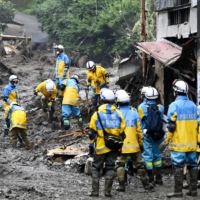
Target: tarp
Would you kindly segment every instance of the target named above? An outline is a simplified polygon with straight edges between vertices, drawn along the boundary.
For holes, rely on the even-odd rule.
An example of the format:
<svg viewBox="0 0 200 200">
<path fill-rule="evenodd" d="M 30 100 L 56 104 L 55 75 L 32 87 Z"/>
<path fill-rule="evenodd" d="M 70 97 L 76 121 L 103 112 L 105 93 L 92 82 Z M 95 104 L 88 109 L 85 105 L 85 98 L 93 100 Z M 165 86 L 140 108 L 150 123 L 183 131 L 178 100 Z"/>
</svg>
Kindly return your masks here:
<svg viewBox="0 0 200 200">
<path fill-rule="evenodd" d="M 171 65 L 176 62 L 179 58 L 181 54 L 182 48 L 179 46 L 168 41 L 164 40 L 163 41 L 149 42 L 141 42 L 137 43 L 136 47 L 147 54 L 154 58 L 160 62 L 163 63 L 164 66 L 168 66 Z"/>
</svg>

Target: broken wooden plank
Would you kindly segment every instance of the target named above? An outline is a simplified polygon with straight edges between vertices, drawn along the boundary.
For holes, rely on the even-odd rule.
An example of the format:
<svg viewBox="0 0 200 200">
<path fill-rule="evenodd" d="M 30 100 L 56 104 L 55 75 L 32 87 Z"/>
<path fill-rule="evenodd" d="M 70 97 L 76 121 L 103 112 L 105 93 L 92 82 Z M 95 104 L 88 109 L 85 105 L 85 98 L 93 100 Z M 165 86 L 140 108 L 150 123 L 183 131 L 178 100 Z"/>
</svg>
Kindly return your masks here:
<svg viewBox="0 0 200 200">
<path fill-rule="evenodd" d="M 47 150 L 47 156 L 62 155 L 71 155 L 75 156 L 81 154 L 83 154 L 86 149 L 87 149 L 87 145 L 80 144 L 76 145 L 78 144 L 75 144 L 68 146 L 64 149 L 57 148 L 49 150 Z"/>
</svg>

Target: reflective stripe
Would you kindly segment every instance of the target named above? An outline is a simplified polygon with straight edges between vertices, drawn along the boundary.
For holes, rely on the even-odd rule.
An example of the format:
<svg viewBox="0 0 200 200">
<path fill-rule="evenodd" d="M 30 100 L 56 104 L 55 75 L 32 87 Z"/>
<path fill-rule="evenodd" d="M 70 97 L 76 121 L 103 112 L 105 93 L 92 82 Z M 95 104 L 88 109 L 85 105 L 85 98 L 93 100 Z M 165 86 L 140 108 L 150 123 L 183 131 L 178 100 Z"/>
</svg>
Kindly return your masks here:
<svg viewBox="0 0 200 200">
<path fill-rule="evenodd" d="M 197 144 L 195 143 L 191 144 L 171 144 L 168 146 L 173 147 L 193 147 L 191 146 L 197 147 Z"/>
<path fill-rule="evenodd" d="M 147 167 L 152 167 L 153 166 L 152 162 L 147 162 L 145 163 Z"/>
<path fill-rule="evenodd" d="M 111 150 L 105 146 L 101 148 L 99 148 L 97 149 L 96 147 L 96 152 L 101 152 L 105 150 Z"/>
<path fill-rule="evenodd" d="M 129 146 L 124 146 L 121 148 L 131 148 L 129 149 L 134 148 L 138 148 L 140 146 L 138 145 L 131 145 Z"/>
<path fill-rule="evenodd" d="M 26 127 L 26 124 L 15 123 L 13 124 L 12 122 L 12 126 L 19 126 Z"/>
<path fill-rule="evenodd" d="M 157 166 L 162 164 L 162 163 L 161 159 L 160 161 L 153 162 L 154 166 Z"/>
</svg>

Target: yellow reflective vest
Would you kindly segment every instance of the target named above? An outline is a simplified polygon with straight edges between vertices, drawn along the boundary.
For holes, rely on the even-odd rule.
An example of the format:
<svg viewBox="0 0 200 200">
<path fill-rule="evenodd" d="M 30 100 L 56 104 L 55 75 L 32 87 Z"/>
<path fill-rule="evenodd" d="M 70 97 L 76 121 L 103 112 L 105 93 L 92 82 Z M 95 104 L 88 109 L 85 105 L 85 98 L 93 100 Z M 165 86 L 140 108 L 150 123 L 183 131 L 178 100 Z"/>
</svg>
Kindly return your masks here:
<svg viewBox="0 0 200 200">
<path fill-rule="evenodd" d="M 175 101 L 170 104 L 169 107 L 167 115 L 168 124 L 170 121 L 175 122 L 176 126 L 176 127 L 173 133 L 168 131 L 166 140 L 164 141 L 169 144 L 169 148 L 174 151 L 181 152 L 190 152 L 195 151 L 197 150 L 198 130 L 198 123 L 197 108 L 195 104 L 186 97 L 188 96 L 178 96 Z"/>
<path fill-rule="evenodd" d="M 56 97 L 57 92 L 56 85 L 54 85 L 54 88 L 52 92 L 47 92 L 46 88 L 46 84 L 50 81 L 54 82 L 50 79 L 47 80 L 39 84 L 35 89 L 36 92 L 38 92 L 37 95 L 40 96 L 44 95 L 47 100 L 51 100 L 52 98 L 52 100 L 56 98 Z"/>
<path fill-rule="evenodd" d="M 89 70 L 87 73 L 87 86 L 91 86 L 91 89 L 94 94 L 100 94 L 100 89 L 101 89 L 106 86 L 104 85 L 107 83 L 109 83 L 109 77 L 107 71 L 102 67 L 97 65 L 96 68 L 95 72 L 93 72 Z"/>
<path fill-rule="evenodd" d="M 26 129 L 27 120 L 26 116 L 26 112 L 25 112 L 24 108 L 21 107 L 16 105 L 9 105 L 11 106 L 7 106 L 4 114 L 4 118 L 7 119 L 9 118 L 9 114 L 10 116 L 10 127 L 9 129 L 11 130 L 16 127 L 24 129 Z"/>
<path fill-rule="evenodd" d="M 135 153 L 140 151 L 140 146 L 144 145 L 143 144 L 143 137 L 142 130 L 140 122 L 140 118 L 138 114 L 135 110 L 131 110 L 131 107 L 127 105 L 124 105 L 119 108 L 123 115 L 125 119 L 126 123 L 125 133 L 126 137 L 124 141 L 124 143 L 121 152 L 126 154 L 131 153 Z"/>
<path fill-rule="evenodd" d="M 115 106 L 108 104 L 102 104 L 98 109 L 99 115 L 100 117 L 105 130 L 109 133 L 116 135 L 118 135 L 122 134 L 124 130 L 126 125 L 125 122 L 123 115 Z M 95 148 L 97 156 L 98 155 L 107 153 L 111 151 L 111 149 L 105 146 L 104 136 L 102 127 L 99 122 L 97 115 L 97 112 L 96 112 L 92 115 L 90 123 L 89 128 L 94 130 L 95 131 L 97 135 L 95 143 Z M 93 143 L 93 140 L 90 140 L 90 143 Z"/>
</svg>

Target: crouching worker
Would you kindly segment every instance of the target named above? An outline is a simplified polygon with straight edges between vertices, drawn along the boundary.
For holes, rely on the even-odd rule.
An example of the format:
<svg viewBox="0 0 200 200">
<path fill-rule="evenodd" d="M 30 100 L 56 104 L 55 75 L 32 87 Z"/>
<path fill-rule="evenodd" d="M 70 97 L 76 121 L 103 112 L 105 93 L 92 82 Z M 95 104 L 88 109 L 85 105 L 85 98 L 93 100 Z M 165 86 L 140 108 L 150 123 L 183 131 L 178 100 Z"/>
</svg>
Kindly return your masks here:
<svg viewBox="0 0 200 200">
<path fill-rule="evenodd" d="M 116 159 L 119 154 L 119 149 L 111 149 L 106 141 L 108 141 L 104 137 L 106 133 L 104 132 L 108 132 L 115 136 L 121 137 L 124 133 L 125 125 L 125 121 L 123 116 L 121 112 L 113 105 L 115 101 L 115 97 L 113 91 L 109 89 L 105 89 L 101 92 L 100 97 L 102 105 L 98 108 L 98 112 L 95 112 L 92 116 L 89 127 L 90 129 L 88 135 L 89 135 L 90 143 L 91 144 L 95 141 L 94 159 L 92 165 L 92 191 L 90 196 L 99 196 L 99 187 L 100 173 L 100 169 L 103 168 L 105 162 L 105 197 L 111 197 L 111 191 L 113 182 L 115 175 L 114 168 Z M 90 144 L 90 151 L 92 147 Z"/>
<path fill-rule="evenodd" d="M 15 102 L 12 102 L 10 106 L 6 107 L 4 118 L 6 122 L 7 123 L 10 115 L 10 123 L 7 124 L 9 126 L 10 134 L 10 140 L 13 148 L 16 148 L 17 146 L 17 141 L 18 135 L 19 133 L 22 139 L 25 143 L 26 144 L 26 148 L 24 148 L 28 150 L 32 147 L 28 137 L 26 133 L 26 121 L 27 123 L 26 113 L 24 109 Z"/>
<path fill-rule="evenodd" d="M 82 131 L 83 124 L 81 115 L 80 110 L 78 105 L 79 99 L 79 94 L 80 88 L 78 84 L 79 84 L 79 79 L 77 75 L 72 75 L 70 79 L 65 79 L 62 83 L 60 87 L 60 91 L 59 98 L 63 98 L 62 103 L 62 114 L 64 126 L 65 131 L 70 129 L 70 123 L 69 119 L 72 112 L 77 119 L 78 125 L 81 129 Z"/>
<path fill-rule="evenodd" d="M 144 164 L 142 160 L 141 149 L 143 149 L 143 143 L 142 138 L 143 138 L 141 125 L 139 116 L 137 112 L 131 109 L 131 106 L 129 106 L 130 98 L 128 94 L 123 90 L 119 92 L 116 93 L 116 100 L 120 110 L 125 118 L 126 124 L 125 132 L 126 136 L 121 152 L 121 154 L 117 159 L 117 174 L 119 182 L 119 186 L 116 191 L 125 191 L 125 172 L 124 168 L 126 161 L 127 157 L 130 156 L 134 165 L 137 169 L 137 174 L 139 175 L 145 190 L 150 190 L 154 188 L 154 184 L 149 184 L 147 175 Z"/>
<path fill-rule="evenodd" d="M 54 103 L 55 105 L 55 100 L 57 92 L 56 86 L 52 80 L 50 79 L 47 80 L 39 84 L 35 89 L 34 94 L 38 96 L 41 104 L 41 106 L 44 112 L 48 112 L 48 119 L 50 122 L 53 118 L 53 113 L 55 112 Z"/>
</svg>

